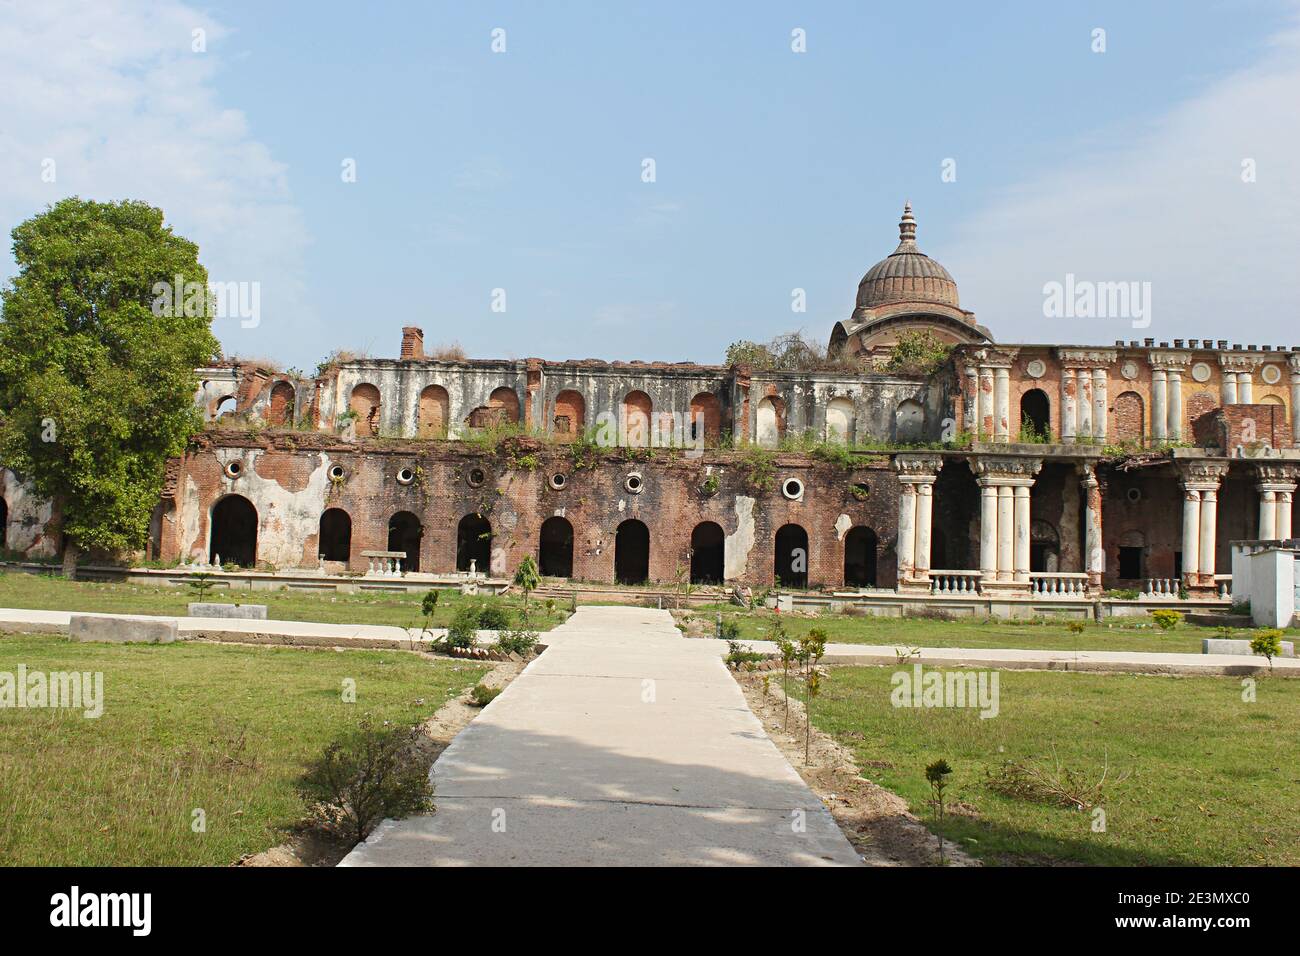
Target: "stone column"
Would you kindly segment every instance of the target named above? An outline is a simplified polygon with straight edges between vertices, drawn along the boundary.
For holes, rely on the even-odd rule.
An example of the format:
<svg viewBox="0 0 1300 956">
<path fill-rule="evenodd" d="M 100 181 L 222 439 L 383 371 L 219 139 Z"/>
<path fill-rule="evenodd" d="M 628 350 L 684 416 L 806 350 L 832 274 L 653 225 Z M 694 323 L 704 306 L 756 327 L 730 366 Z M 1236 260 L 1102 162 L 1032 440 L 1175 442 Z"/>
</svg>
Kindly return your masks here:
<svg viewBox="0 0 1300 956">
<path fill-rule="evenodd" d="M 1277 508 L 1277 538 L 1282 539 L 1290 539 L 1292 535 L 1292 508 L 1294 491 L 1279 491 L 1278 495 Z"/>
<path fill-rule="evenodd" d="M 1010 581 L 1013 577 L 1014 549 L 1014 507 L 1013 490 L 1010 485 L 1003 484 L 998 487 L 998 508 L 997 531 L 998 536 L 997 555 L 997 581 Z"/>
<path fill-rule="evenodd" d="M 981 578 L 985 581 L 996 580 L 997 567 L 998 488 L 988 478 L 979 478 L 981 494 L 980 557 L 980 568 Z"/>
<path fill-rule="evenodd" d="M 1300 355 L 1292 355 L 1289 360 L 1290 370 L 1290 383 L 1291 405 L 1289 411 L 1291 418 L 1293 437 L 1296 442 L 1300 444 Z"/>
<path fill-rule="evenodd" d="M 1096 368 L 1092 370 L 1093 382 L 1093 431 L 1096 438 L 1103 440 L 1107 437 L 1108 429 L 1107 371 L 1103 368 Z"/>
<path fill-rule="evenodd" d="M 899 504 L 899 520 L 896 552 L 897 560 L 897 575 L 900 585 L 912 577 L 915 560 L 915 543 L 916 487 L 911 483 L 903 483 L 900 489 Z"/>
<path fill-rule="evenodd" d="M 1212 587 L 1215 568 L 1217 505 L 1217 488 L 1202 490 L 1200 517 L 1200 529 L 1199 572 L 1203 585 L 1208 578 Z"/>
<path fill-rule="evenodd" d="M 1221 405 L 1228 405 L 1237 404 L 1237 373 L 1225 369 L 1222 371 L 1221 398 Z"/>
<path fill-rule="evenodd" d="M 1184 488 L 1182 552 L 1183 557 L 1182 568 L 1184 576 L 1193 576 L 1198 573 L 1199 563 L 1199 536 L 1201 493 L 1196 489 Z"/>
<path fill-rule="evenodd" d="M 1167 432 L 1170 439 L 1178 441 L 1182 439 L 1183 404 L 1182 399 L 1182 374 L 1180 370 L 1171 369 L 1167 372 L 1168 386 L 1168 417 Z"/>
<path fill-rule="evenodd" d="M 1009 397 L 1009 368 L 999 367 L 994 370 L 995 382 L 995 427 L 994 434 L 995 440 L 1005 442 L 1009 440 L 1009 424 L 1010 420 Z"/>
<path fill-rule="evenodd" d="M 1159 441 L 1165 440 L 1167 436 L 1168 408 L 1167 395 L 1167 373 L 1162 369 L 1154 369 L 1152 373 L 1152 427 L 1153 437 Z"/>
<path fill-rule="evenodd" d="M 965 392 L 964 425 L 965 430 L 974 436 L 979 432 L 978 413 L 979 379 L 977 370 L 973 365 L 966 368 L 965 378 L 966 384 Z"/>
<path fill-rule="evenodd" d="M 1257 538 L 1261 540 L 1274 540 L 1280 537 L 1277 533 L 1277 502 L 1276 493 L 1272 490 L 1266 490 L 1268 486 L 1261 486 L 1260 491 L 1259 514 L 1259 520 Z"/>
<path fill-rule="evenodd" d="M 1076 370 L 1072 368 L 1063 368 L 1062 373 L 1060 411 L 1061 415 L 1061 437 L 1063 442 L 1072 442 L 1076 434 L 1076 399 L 1077 393 Z"/>
<path fill-rule="evenodd" d="M 928 580 L 931 561 L 931 538 L 933 491 L 932 481 L 917 485 L 917 508 L 914 565 L 916 577 Z"/>
<path fill-rule="evenodd" d="M 979 436 L 986 441 L 992 441 L 994 433 L 994 374 L 991 367 L 983 366 L 980 370 L 979 417 Z"/>
<path fill-rule="evenodd" d="M 1239 372 L 1238 379 L 1238 404 L 1253 404 L 1253 372 L 1249 370 Z"/>
<path fill-rule="evenodd" d="M 1030 486 L 1021 484 L 1014 487 L 1014 580 L 1019 583 L 1028 583 L 1030 571 L 1030 527 L 1031 523 L 1030 494 Z"/>
<path fill-rule="evenodd" d="M 1078 436 L 1091 439 L 1094 433 L 1092 418 L 1093 407 L 1092 384 L 1091 374 L 1088 369 L 1079 369 L 1078 374 Z"/>
<path fill-rule="evenodd" d="M 1101 590 L 1105 564 L 1102 521 L 1102 495 L 1094 464 L 1083 465 L 1083 477 L 1081 483 L 1085 498 L 1085 532 L 1084 551 L 1085 569 L 1088 575 L 1088 591 L 1095 594 Z"/>
</svg>

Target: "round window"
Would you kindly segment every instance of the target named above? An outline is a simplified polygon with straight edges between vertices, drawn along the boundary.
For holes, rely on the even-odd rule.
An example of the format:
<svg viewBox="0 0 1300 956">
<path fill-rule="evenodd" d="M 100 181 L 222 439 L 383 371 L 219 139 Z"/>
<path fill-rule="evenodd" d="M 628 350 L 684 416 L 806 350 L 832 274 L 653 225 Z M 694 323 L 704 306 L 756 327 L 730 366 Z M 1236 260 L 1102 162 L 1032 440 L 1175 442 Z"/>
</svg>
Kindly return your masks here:
<svg viewBox="0 0 1300 956">
<path fill-rule="evenodd" d="M 466 480 L 469 485 L 476 488 L 484 484 L 486 480 L 486 474 L 482 468 L 478 467 L 473 467 L 468 472 L 466 476 Z"/>
<path fill-rule="evenodd" d="M 329 470 L 329 478 L 333 481 L 341 481 L 345 476 L 345 469 L 340 465 L 334 465 Z"/>
<path fill-rule="evenodd" d="M 625 489 L 630 493 L 635 494 L 640 494 L 644 487 L 644 480 L 640 473 L 633 472 L 627 475 L 624 484 Z"/>
<path fill-rule="evenodd" d="M 237 461 L 231 461 L 225 465 L 224 471 L 227 477 L 233 479 L 238 478 L 242 473 L 242 464 Z"/>
<path fill-rule="evenodd" d="M 796 478 L 789 478 L 782 482 L 782 493 L 788 499 L 793 500 L 797 500 L 801 498 L 803 494 L 804 488 L 802 481 Z"/>
<path fill-rule="evenodd" d="M 410 468 L 403 468 L 398 472 L 397 479 L 398 483 L 404 485 L 410 485 L 415 479 L 415 472 Z"/>
<path fill-rule="evenodd" d="M 550 487 L 555 490 L 561 490 L 567 485 L 567 477 L 562 473 L 555 473 L 550 477 L 549 482 Z"/>
<path fill-rule="evenodd" d="M 1142 494 L 1140 489 L 1136 487 L 1130 487 L 1125 492 L 1127 500 L 1132 503 L 1136 503 L 1140 501 L 1142 497 Z"/>
</svg>

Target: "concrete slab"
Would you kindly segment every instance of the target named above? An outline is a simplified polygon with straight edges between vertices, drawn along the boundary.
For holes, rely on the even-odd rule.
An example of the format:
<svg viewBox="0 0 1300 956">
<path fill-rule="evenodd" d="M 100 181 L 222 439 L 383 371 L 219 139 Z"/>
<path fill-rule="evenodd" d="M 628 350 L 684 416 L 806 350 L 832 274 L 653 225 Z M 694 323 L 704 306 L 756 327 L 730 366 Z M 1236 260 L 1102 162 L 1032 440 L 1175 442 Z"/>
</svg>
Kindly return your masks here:
<svg viewBox="0 0 1300 956">
<path fill-rule="evenodd" d="M 233 619 L 267 620 L 267 606 L 260 604 L 246 604 L 199 602 L 190 602 L 188 606 L 188 612 L 190 617 Z"/>
<path fill-rule="evenodd" d="M 345 866 L 530 865 L 858 865 L 861 861 L 826 809 L 767 737 L 711 643 L 684 639 L 666 612 L 625 606 L 580 608 L 568 622 L 546 635 L 549 648 L 460 734 L 433 767 L 437 812 L 432 816 L 384 823 L 342 862 Z"/>
<path fill-rule="evenodd" d="M 177 628 L 175 620 L 162 618 L 142 619 L 130 619 L 113 616 L 74 614 L 70 618 L 69 631 L 72 640 L 83 642 L 129 643 L 171 643 L 177 639 Z"/>
<path fill-rule="evenodd" d="M 1239 656 L 1255 656 L 1250 647 L 1250 641 L 1243 639 L 1229 639 L 1207 638 L 1202 640 L 1202 654 L 1214 654 Z M 1294 643 L 1290 641 L 1280 641 L 1282 652 L 1280 657 L 1295 658 Z"/>
</svg>

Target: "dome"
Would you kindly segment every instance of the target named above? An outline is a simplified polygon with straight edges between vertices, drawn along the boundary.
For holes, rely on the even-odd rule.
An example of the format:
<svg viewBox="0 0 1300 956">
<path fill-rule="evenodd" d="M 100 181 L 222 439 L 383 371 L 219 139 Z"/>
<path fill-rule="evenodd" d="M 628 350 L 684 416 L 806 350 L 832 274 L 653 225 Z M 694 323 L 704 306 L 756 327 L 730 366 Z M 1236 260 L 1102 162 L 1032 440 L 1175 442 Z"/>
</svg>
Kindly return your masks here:
<svg viewBox="0 0 1300 956">
<path fill-rule="evenodd" d="M 859 284 L 856 306 L 858 310 L 871 309 L 888 304 L 909 302 L 941 304 L 955 308 L 959 307 L 957 286 L 951 275 L 941 264 L 920 252 L 915 242 L 916 224 L 909 201 L 905 206 L 900 226 L 900 243 L 893 253 L 870 268 Z"/>
</svg>

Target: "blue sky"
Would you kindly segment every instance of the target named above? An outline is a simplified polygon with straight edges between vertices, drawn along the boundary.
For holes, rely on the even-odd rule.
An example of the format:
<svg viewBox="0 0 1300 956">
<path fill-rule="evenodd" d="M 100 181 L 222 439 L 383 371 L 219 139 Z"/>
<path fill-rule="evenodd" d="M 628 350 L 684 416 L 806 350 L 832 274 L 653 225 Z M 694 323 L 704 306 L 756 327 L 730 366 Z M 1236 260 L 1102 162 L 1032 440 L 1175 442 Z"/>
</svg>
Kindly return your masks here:
<svg viewBox="0 0 1300 956">
<path fill-rule="evenodd" d="M 820 341 L 850 310 L 861 273 L 893 249 L 903 199 L 915 206 L 921 248 L 951 269 L 966 306 L 1002 341 L 1108 342 L 1118 338 L 1209 337 L 1300 345 L 1294 322 L 1300 221 L 1300 53 L 1294 3 L 885 4 L 851 3 L 605 4 L 103 3 L 92 6 L 0 2 L 0 155 L 0 210 L 7 228 L 63 195 L 143 198 L 163 207 L 178 230 L 199 242 L 213 279 L 259 282 L 262 314 L 255 329 L 220 319 L 215 327 L 228 352 L 269 357 L 309 370 L 334 347 L 394 357 L 403 325 L 422 325 L 428 346 L 458 341 L 471 356 L 719 361 L 728 342 L 803 328 Z M 1045 320 L 1041 286 L 1066 274 L 1153 283 L 1153 325 L 1140 333 L 1119 320 Z M 58 159 L 57 181 L 40 181 L 40 161 Z M 807 290 L 807 312 L 791 312 L 794 288 Z M 791 52 L 793 29 L 806 30 L 807 53 Z M 1257 181 L 1240 181 L 1242 159 L 1258 163 Z M 357 182 L 342 182 L 341 162 L 356 159 Z M 206 30 L 207 50 L 192 52 L 192 29 Z M 493 29 L 505 29 L 506 53 L 491 51 Z M 941 163 L 956 160 L 956 182 L 941 182 Z M 642 183 L 643 159 L 656 161 L 656 182 Z M 493 289 L 505 289 L 506 312 L 492 312 Z M 1106 30 L 1106 52 L 1092 52 L 1095 27 Z"/>
</svg>

